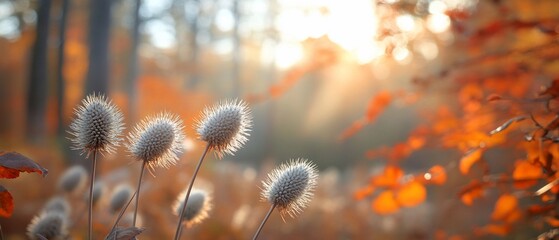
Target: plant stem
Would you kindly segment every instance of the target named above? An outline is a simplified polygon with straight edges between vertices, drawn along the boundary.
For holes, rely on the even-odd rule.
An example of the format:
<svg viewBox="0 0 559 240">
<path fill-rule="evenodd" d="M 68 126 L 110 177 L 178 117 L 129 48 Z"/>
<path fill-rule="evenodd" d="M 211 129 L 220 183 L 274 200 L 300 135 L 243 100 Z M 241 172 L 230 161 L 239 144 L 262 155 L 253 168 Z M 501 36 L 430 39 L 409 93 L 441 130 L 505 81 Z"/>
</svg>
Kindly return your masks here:
<svg viewBox="0 0 559 240">
<path fill-rule="evenodd" d="M 136 191 L 134 194 L 127 203 L 121 210 L 113 226 L 109 232 L 108 236 L 111 234 L 118 224 L 127 208 L 135 197 L 138 192 Z"/>
<path fill-rule="evenodd" d="M 88 239 L 91 240 L 92 238 L 92 218 L 93 198 L 93 193 L 95 174 L 96 168 L 97 154 L 97 150 L 93 150 L 93 158 L 91 168 L 90 184 L 89 195 L 89 202 L 88 211 L 89 215 L 88 226 Z"/>
<path fill-rule="evenodd" d="M 181 212 L 179 215 L 179 219 L 174 239 L 177 240 L 181 237 L 180 236 L 182 228 L 182 222 L 183 216 L 186 210 L 186 208 L 190 193 L 194 183 L 195 179 L 204 159 L 206 155 L 210 148 L 210 144 L 208 143 L 199 161 L 191 180 L 181 208 Z"/>
<path fill-rule="evenodd" d="M 146 166 L 145 160 L 142 165 L 138 182 L 136 198 L 135 204 L 135 208 L 133 218 L 133 227 L 136 227 L 137 211 L 138 213 L 139 198 L 141 185 L 143 174 L 144 176 L 145 164 Z"/>
<path fill-rule="evenodd" d="M 4 239 L 2 228 L 0 224 L 0 226 L 0 240 L 4 240 Z"/>
<path fill-rule="evenodd" d="M 268 212 L 263 220 L 260 225 L 255 234 L 253 238 L 253 240 L 256 240 L 262 229 L 266 222 L 276 206 L 276 204 L 272 204 Z"/>
</svg>

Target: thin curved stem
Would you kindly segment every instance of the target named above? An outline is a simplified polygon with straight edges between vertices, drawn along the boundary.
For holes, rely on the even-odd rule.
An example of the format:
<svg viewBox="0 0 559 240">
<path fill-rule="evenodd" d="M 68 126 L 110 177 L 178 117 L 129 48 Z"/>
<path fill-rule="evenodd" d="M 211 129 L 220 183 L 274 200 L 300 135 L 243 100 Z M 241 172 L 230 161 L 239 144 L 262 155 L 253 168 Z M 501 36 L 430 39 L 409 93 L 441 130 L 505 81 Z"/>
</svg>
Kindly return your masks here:
<svg viewBox="0 0 559 240">
<path fill-rule="evenodd" d="M 180 237 L 182 229 L 182 222 L 183 216 L 186 210 L 186 208 L 190 193 L 192 188 L 198 172 L 206 155 L 210 148 L 210 144 L 208 143 L 199 161 L 191 180 L 186 194 L 181 208 L 181 212 L 179 215 L 179 219 L 175 235 L 174 240 L 178 240 Z"/>
<path fill-rule="evenodd" d="M 260 225 L 255 234 L 253 238 L 253 240 L 256 240 L 258 237 L 263 227 L 271 214 L 276 206 L 276 204 L 272 204 L 268 212 L 263 220 Z"/>
<path fill-rule="evenodd" d="M 127 203 L 121 210 L 113 226 L 109 232 L 108 236 L 112 233 L 118 224 L 124 214 L 124 213 L 132 201 L 135 197 L 138 192 L 139 191 L 136 191 Z"/>
<path fill-rule="evenodd" d="M 89 200 L 88 213 L 89 217 L 88 224 L 88 239 L 91 240 L 92 238 L 92 219 L 93 199 L 93 193 L 95 174 L 96 168 L 97 154 L 97 150 L 96 150 L 94 151 L 93 152 L 93 157 L 91 169 L 89 196 Z"/>
<path fill-rule="evenodd" d="M 146 163 L 144 161 L 143 163 L 140 172 L 140 174 L 137 187 L 136 195 L 135 208 L 133 218 L 133 227 L 136 227 L 137 212 L 138 212 L 139 199 L 141 184 L 144 173 Z"/>
</svg>

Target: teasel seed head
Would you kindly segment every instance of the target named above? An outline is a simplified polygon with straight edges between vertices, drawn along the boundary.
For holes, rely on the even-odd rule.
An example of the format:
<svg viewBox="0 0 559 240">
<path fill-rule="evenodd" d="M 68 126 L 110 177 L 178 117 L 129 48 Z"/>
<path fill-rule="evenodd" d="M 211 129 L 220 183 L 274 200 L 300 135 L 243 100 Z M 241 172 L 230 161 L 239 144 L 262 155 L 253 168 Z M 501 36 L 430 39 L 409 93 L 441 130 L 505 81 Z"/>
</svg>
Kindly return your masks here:
<svg viewBox="0 0 559 240">
<path fill-rule="evenodd" d="M 186 209 L 182 218 L 181 221 L 185 222 L 188 227 L 192 226 L 201 222 L 209 217 L 209 213 L 212 207 L 212 199 L 210 195 L 207 191 L 200 189 L 193 188 L 191 192 L 186 206 Z M 183 191 L 177 198 L 173 206 L 173 211 L 177 216 L 181 213 L 185 195 L 187 191 Z"/>
<path fill-rule="evenodd" d="M 59 179 L 58 184 L 58 188 L 67 193 L 75 193 L 81 191 L 85 186 L 87 182 L 87 172 L 84 167 L 79 165 L 75 165 L 66 170 Z"/>
<path fill-rule="evenodd" d="M 27 228 L 27 234 L 29 238 L 35 240 L 40 239 L 39 235 L 49 240 L 53 239 L 57 240 L 61 240 L 66 238 L 68 234 L 67 229 L 68 220 L 66 216 L 62 213 L 54 211 L 46 212 L 34 217 L 30 223 Z"/>
<path fill-rule="evenodd" d="M 68 216 L 70 215 L 71 207 L 67 200 L 63 197 L 59 196 L 54 196 L 56 197 L 53 197 L 47 202 L 43 208 L 43 213 L 52 212 L 58 212 L 64 214 L 66 215 L 64 216 Z"/>
<path fill-rule="evenodd" d="M 262 199 L 267 201 L 271 204 L 275 204 L 283 217 L 286 214 L 294 217 L 302 211 L 307 206 L 311 199 L 317 183 L 318 172 L 315 165 L 311 162 L 305 159 L 292 160 L 288 162 L 282 164 L 277 168 L 273 170 L 268 175 L 266 180 L 262 182 L 263 186 Z"/>
<path fill-rule="evenodd" d="M 75 117 L 70 126 L 72 138 L 71 139 L 74 145 L 73 148 L 89 154 L 94 151 L 112 153 L 121 141 L 121 135 L 123 128 L 123 116 L 116 106 L 103 95 L 90 94 L 82 102 L 81 106 L 75 109 Z"/>
<path fill-rule="evenodd" d="M 228 154 L 232 155 L 248 141 L 249 132 L 252 124 L 252 120 L 250 115 L 250 111 L 247 105 L 244 101 L 233 100 L 222 102 L 212 107 L 208 107 L 204 109 L 201 119 L 197 121 L 196 126 L 198 135 L 201 140 L 206 141 L 209 145 L 216 153 L 219 158 L 223 157 L 224 154 Z"/>
<path fill-rule="evenodd" d="M 178 160 L 178 156 L 182 151 L 182 146 L 184 139 L 183 128 L 182 121 L 175 115 L 167 113 L 162 113 L 153 117 L 149 117 L 141 121 L 128 136 L 129 143 L 128 148 L 129 151 L 137 160 L 145 162 L 149 168 L 153 169 L 158 166 L 167 168 L 175 164 Z"/>
<path fill-rule="evenodd" d="M 120 184 L 114 189 L 110 199 L 109 208 L 109 209 L 111 213 L 115 213 L 119 212 L 124 205 L 129 201 L 134 191 L 130 185 L 126 184 Z"/>
</svg>

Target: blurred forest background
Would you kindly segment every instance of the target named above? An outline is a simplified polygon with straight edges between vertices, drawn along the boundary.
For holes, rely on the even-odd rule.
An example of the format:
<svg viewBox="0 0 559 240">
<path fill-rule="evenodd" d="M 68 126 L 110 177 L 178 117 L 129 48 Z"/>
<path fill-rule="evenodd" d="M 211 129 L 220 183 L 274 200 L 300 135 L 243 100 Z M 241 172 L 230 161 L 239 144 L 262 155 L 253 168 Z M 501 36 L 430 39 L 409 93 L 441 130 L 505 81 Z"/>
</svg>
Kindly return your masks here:
<svg viewBox="0 0 559 240">
<path fill-rule="evenodd" d="M 248 102 L 255 122 L 249 141 L 237 154 L 221 160 L 209 158 L 199 177 L 214 190 L 215 206 L 207 222 L 183 232 L 190 239 L 245 239 L 251 236 L 268 207 L 259 200 L 259 184 L 269 170 L 290 158 L 305 157 L 315 162 L 320 170 L 319 188 L 311 204 L 298 218 L 285 221 L 274 214 L 260 236 L 264 239 L 472 239 L 485 238 L 532 239 L 559 226 L 557 207 L 559 152 L 557 145 L 559 79 L 559 1 L 551 0 L 343 0 L 215 0 L 0 0 L 0 150 L 21 152 L 49 170 L 47 178 L 31 174 L 1 183 L 13 193 L 16 204 L 13 216 L 0 221 L 6 239 L 25 239 L 25 227 L 49 197 L 56 196 L 57 177 L 73 164 L 90 165 L 78 151 L 71 150 L 67 131 L 74 109 L 89 92 L 106 93 L 124 113 L 127 131 L 141 118 L 165 110 L 178 114 L 186 124 L 185 152 L 176 168 L 155 170 L 155 177 L 146 177 L 143 197 L 152 203 L 140 205 L 145 239 L 171 238 L 176 221 L 170 209 L 175 197 L 187 184 L 197 158 L 203 150 L 192 126 L 204 107 L 224 99 L 239 98 Z M 97 177 L 105 183 L 107 194 L 120 182 L 136 182 L 139 164 L 133 162 L 122 147 L 117 153 L 103 157 Z M 103 211 L 103 201 L 98 207 L 96 232 L 105 233 L 115 217 Z M 76 240 L 84 237 L 85 218 L 75 217 L 80 224 L 71 230 Z M 78 205 L 73 214 L 81 212 Z"/>
</svg>

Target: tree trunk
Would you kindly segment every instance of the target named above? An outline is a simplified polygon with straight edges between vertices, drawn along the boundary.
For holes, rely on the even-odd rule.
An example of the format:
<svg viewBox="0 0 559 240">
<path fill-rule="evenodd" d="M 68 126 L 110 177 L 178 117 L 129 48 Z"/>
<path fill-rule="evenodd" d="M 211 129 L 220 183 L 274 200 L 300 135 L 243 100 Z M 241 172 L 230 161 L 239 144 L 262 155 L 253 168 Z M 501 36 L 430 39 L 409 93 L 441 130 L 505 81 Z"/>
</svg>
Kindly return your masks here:
<svg viewBox="0 0 559 240">
<path fill-rule="evenodd" d="M 49 19 L 51 2 L 50 0 L 40 0 L 39 5 L 36 32 L 36 37 L 32 52 L 32 56 L 27 99 L 27 137 L 32 138 L 39 137 L 45 134 L 46 120 L 46 114 L 48 87 L 47 80 L 47 54 L 48 46 L 47 42 L 48 38 Z"/>
<path fill-rule="evenodd" d="M 102 93 L 106 94 L 108 92 L 109 72 L 109 51 L 110 33 L 111 11 L 111 0 L 91 0 L 90 11 L 89 34 L 89 65 L 86 84 L 86 94 L 97 93 Z"/>
<path fill-rule="evenodd" d="M 56 88 L 58 109 L 57 108 L 58 126 L 58 135 L 62 137 L 65 133 L 64 112 L 65 81 L 63 75 L 64 63 L 65 37 L 66 32 L 67 20 L 69 5 L 69 0 L 63 0 L 61 8 L 61 17 L 59 25 L 59 38 L 58 53 L 57 76 Z"/>
<path fill-rule="evenodd" d="M 189 78 L 188 80 L 190 89 L 194 89 L 197 87 L 199 80 L 199 66 L 198 62 L 199 58 L 199 46 L 197 41 L 198 31 L 199 31 L 198 26 L 198 20 L 200 12 L 199 10 L 196 16 L 191 16 L 190 27 L 191 31 L 190 38 L 190 52 L 189 59 L 190 67 L 190 73 L 188 74 Z M 198 0 L 192 0 L 199 6 L 200 4 Z"/>
<path fill-rule="evenodd" d="M 130 101 L 129 104 L 129 117 L 131 120 L 135 118 L 137 114 L 137 81 L 139 69 L 138 63 L 138 59 L 139 35 L 139 27 L 141 23 L 139 12 L 141 4 L 141 0 L 136 0 L 133 14 L 134 18 L 134 22 L 131 31 L 131 45 L 129 58 L 128 65 L 128 70 L 126 82 L 126 86 Z"/>
</svg>

